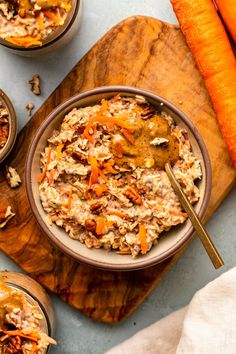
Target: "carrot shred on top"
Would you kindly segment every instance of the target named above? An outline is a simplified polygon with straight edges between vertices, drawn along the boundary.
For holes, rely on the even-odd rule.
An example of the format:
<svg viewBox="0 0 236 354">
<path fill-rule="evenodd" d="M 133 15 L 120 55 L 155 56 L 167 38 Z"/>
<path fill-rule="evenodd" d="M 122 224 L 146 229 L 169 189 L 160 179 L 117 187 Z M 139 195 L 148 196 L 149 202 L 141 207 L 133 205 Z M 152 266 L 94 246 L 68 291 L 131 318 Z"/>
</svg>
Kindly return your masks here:
<svg viewBox="0 0 236 354">
<path fill-rule="evenodd" d="M 101 217 L 97 217 L 96 222 L 96 231 L 97 235 L 102 235 L 106 233 L 106 219 L 104 217 L 100 216 Z"/>
<path fill-rule="evenodd" d="M 147 252 L 147 242 L 146 229 L 144 225 L 143 224 L 139 224 L 139 236 L 141 247 L 141 252 L 142 254 L 146 254 Z"/>
<path fill-rule="evenodd" d="M 39 182 L 41 183 L 44 179 L 46 176 L 47 169 L 49 162 L 50 164 L 51 154 L 51 150 L 52 150 L 50 146 L 48 149 L 47 159 L 42 173 L 40 177 L 39 178 Z"/>
<path fill-rule="evenodd" d="M 96 158 L 92 156 L 89 156 L 88 159 L 89 164 L 90 162 L 91 168 L 91 172 L 89 184 L 94 184 L 98 182 L 99 173 L 98 162 Z"/>
</svg>

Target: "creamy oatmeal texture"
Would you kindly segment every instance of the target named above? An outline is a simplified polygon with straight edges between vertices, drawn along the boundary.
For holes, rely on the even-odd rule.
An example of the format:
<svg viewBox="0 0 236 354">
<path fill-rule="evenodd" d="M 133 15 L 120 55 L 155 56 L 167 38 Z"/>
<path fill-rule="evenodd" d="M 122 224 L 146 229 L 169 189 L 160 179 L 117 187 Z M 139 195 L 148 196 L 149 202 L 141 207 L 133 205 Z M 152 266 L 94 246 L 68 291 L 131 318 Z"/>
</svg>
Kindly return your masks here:
<svg viewBox="0 0 236 354">
<path fill-rule="evenodd" d="M 39 179 L 39 188 L 42 205 L 47 214 L 48 221 L 64 228 L 70 237 L 83 243 L 90 248 L 103 248 L 107 250 L 115 250 L 120 254 L 131 254 L 135 256 L 147 253 L 157 241 L 160 234 L 164 231 L 168 231 L 171 227 L 183 223 L 188 216 L 182 209 L 178 199 L 163 168 L 163 160 L 167 158 L 172 161 L 174 173 L 192 204 L 199 200 L 199 191 L 194 181 L 201 179 L 202 173 L 200 163 L 193 155 L 186 131 L 176 125 L 171 117 L 156 111 L 142 96 L 130 97 L 122 97 L 118 95 L 109 100 L 104 100 L 93 106 L 74 109 L 66 115 L 60 127 L 48 140 L 48 144 L 41 156 L 41 175 Z"/>
<path fill-rule="evenodd" d="M 71 8 L 71 0 L 0 0 L 0 37 L 5 40 L 15 45 L 22 47 L 41 46 L 43 38 L 44 39 L 54 32 L 56 28 L 63 25 L 66 19 L 67 15 Z"/>
<path fill-rule="evenodd" d="M 47 348 L 49 344 L 56 344 L 56 342 L 45 333 L 42 331 L 41 324 L 43 318 L 37 307 L 30 304 L 22 291 L 9 287 L 0 280 L 0 352 L 3 353 L 43 354 Z"/>
</svg>

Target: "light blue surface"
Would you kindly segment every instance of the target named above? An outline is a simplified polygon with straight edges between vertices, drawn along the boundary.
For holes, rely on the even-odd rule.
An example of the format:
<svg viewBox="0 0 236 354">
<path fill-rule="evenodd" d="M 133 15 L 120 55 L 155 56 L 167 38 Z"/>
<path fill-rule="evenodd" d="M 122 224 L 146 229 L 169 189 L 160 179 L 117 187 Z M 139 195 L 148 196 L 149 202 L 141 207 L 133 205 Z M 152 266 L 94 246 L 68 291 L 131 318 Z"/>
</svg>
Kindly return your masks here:
<svg viewBox="0 0 236 354">
<path fill-rule="evenodd" d="M 57 321 L 56 338 L 59 344 L 51 353 L 66 354 L 100 354 L 133 334 L 138 330 L 156 321 L 164 316 L 188 303 L 196 291 L 222 272 L 235 266 L 236 242 L 236 187 L 230 194 L 208 223 L 207 227 L 223 257 L 226 265 L 223 270 L 215 271 L 210 263 L 208 258 L 199 241 L 195 240 L 177 263 L 161 282 L 151 295 L 128 320 L 118 325 L 111 326 L 97 323 L 85 317 L 79 312 L 72 309 L 53 296 L 53 301 L 55 305 Z M 21 129 L 29 119 L 25 109 L 27 103 L 32 102 L 38 108 L 70 70 L 87 51 L 110 27 L 128 16 L 141 14 L 155 17 L 176 24 L 176 19 L 168 0 L 84 0 L 84 6 L 81 27 L 79 32 L 71 43 L 57 53 L 36 59 L 24 58 L 12 55 L 0 47 L 0 87 L 12 98 L 20 123 Z M 34 96 L 29 89 L 28 81 L 36 72 L 42 76 L 42 95 L 38 97 Z M 5 255 L 0 255 L 0 269 L 19 270 Z"/>
</svg>

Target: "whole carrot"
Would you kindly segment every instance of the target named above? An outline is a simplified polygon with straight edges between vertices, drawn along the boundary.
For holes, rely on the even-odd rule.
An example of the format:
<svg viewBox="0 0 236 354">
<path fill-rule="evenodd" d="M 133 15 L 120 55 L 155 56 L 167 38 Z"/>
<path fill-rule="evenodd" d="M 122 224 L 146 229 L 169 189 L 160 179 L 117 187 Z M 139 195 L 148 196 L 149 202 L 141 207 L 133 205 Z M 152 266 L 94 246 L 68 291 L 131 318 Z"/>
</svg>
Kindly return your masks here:
<svg viewBox="0 0 236 354">
<path fill-rule="evenodd" d="M 200 71 L 203 76 L 216 113 L 220 128 L 228 148 L 234 166 L 236 169 L 236 62 L 227 35 L 221 22 L 218 16 L 214 5 L 211 0 L 171 0 L 172 5 L 180 24 L 183 33 L 191 50 Z"/>
<path fill-rule="evenodd" d="M 235 27 L 236 19 L 236 1 L 234 0 L 215 0 L 215 1 L 226 26 L 228 29 L 235 43 L 236 43 L 236 25 Z"/>
</svg>

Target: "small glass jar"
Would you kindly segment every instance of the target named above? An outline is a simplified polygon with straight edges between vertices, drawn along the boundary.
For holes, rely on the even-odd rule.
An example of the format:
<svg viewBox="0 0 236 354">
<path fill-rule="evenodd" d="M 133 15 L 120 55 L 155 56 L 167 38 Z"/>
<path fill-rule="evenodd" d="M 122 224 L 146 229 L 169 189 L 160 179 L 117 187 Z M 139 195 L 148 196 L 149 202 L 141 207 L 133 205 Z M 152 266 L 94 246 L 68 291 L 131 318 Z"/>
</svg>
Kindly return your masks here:
<svg viewBox="0 0 236 354">
<path fill-rule="evenodd" d="M 7 140 L 5 145 L 1 148 L 0 149 L 0 164 L 3 162 L 10 153 L 15 143 L 17 135 L 17 129 L 18 125 L 17 123 L 17 119 L 14 108 L 10 100 L 6 94 L 0 89 L 0 103 L 7 109 L 8 113 L 8 120 L 9 128 Z"/>
<path fill-rule="evenodd" d="M 32 46 L 27 48 L 18 46 L 9 42 L 5 40 L 0 37 L 0 45 L 2 45 L 7 49 L 13 53 L 23 56 L 30 57 L 34 57 L 41 55 L 46 54 L 59 48 L 69 43 L 78 30 L 80 26 L 81 19 L 82 5 L 82 0 L 71 0 L 71 8 L 66 17 L 65 21 L 63 25 L 59 26 L 49 35 L 42 40 L 42 46 Z"/>
<path fill-rule="evenodd" d="M 41 328 L 42 332 L 53 338 L 55 327 L 55 320 L 53 307 L 51 301 L 49 297 L 45 291 L 36 281 L 25 275 L 17 272 L 0 271 L 0 280 L 4 282 L 8 286 L 12 288 L 16 289 L 22 292 L 29 304 L 37 308 L 42 317 Z M 45 350 L 45 354 L 49 352 L 50 346 Z"/>
</svg>

